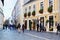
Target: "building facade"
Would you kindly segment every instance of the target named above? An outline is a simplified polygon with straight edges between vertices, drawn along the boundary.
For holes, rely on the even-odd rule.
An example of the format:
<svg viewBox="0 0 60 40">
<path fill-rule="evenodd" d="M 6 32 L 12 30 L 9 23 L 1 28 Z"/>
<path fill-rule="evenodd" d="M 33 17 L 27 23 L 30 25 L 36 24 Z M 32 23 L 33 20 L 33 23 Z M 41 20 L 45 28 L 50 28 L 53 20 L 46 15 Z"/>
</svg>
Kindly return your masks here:
<svg viewBox="0 0 60 40">
<path fill-rule="evenodd" d="M 42 24 L 46 29 L 47 33 L 48 31 L 51 32 L 51 31 L 56 32 L 57 31 L 56 27 L 58 22 L 59 24 L 60 20 L 60 17 L 59 19 L 60 15 L 60 3 L 59 5 L 60 0 L 31 0 L 29 1 L 23 5 L 24 15 L 24 22 L 27 30 L 28 28 L 28 31 L 30 27 L 30 30 L 36 30 L 37 26 L 36 27 L 37 21 L 37 19 L 39 19 L 39 23 L 43 23 Z"/>
<path fill-rule="evenodd" d="M 12 12 L 12 17 L 15 21 L 16 19 L 17 24 L 19 24 L 19 22 L 22 26 L 23 22 L 23 8 L 24 0 L 17 0 L 16 4 Z"/>
<path fill-rule="evenodd" d="M 0 29 L 4 28 L 3 27 L 4 18 L 3 9 L 4 2 L 3 1 L 5 0 L 0 0 Z"/>
</svg>

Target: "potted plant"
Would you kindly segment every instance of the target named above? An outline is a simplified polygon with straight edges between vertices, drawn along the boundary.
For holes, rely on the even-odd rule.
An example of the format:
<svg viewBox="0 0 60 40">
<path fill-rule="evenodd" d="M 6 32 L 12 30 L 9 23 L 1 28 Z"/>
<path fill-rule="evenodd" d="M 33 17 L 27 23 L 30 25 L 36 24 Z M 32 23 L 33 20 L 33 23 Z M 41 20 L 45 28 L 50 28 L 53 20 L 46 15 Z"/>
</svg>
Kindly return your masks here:
<svg viewBox="0 0 60 40">
<path fill-rule="evenodd" d="M 50 27 L 49 30 L 52 31 L 53 31 L 53 27 Z"/>
<path fill-rule="evenodd" d="M 24 17 L 27 17 L 27 13 L 24 13 Z"/>
<path fill-rule="evenodd" d="M 33 10 L 32 15 L 35 16 L 35 11 L 34 12 Z"/>
<path fill-rule="evenodd" d="M 40 9 L 39 12 L 40 13 L 42 14 L 43 13 L 43 9 Z"/>
<path fill-rule="evenodd" d="M 52 7 L 54 6 L 49 6 L 48 8 L 48 12 L 51 13 L 52 11 Z"/>
<path fill-rule="evenodd" d="M 47 24 L 49 21 L 50 20 L 46 20 L 46 26 Z"/>
<path fill-rule="evenodd" d="M 47 19 L 46 24 L 49 22 L 55 23 L 54 22 L 53 20 L 48 20 Z"/>
<path fill-rule="evenodd" d="M 50 20 L 46 20 L 46 23 L 50 22 L 48 21 Z"/>
<path fill-rule="evenodd" d="M 31 16 L 31 12 L 28 12 L 28 16 L 30 17 Z"/>
<path fill-rule="evenodd" d="M 53 22 L 55 21 L 51 20 L 52 23 L 55 23 Z"/>
</svg>

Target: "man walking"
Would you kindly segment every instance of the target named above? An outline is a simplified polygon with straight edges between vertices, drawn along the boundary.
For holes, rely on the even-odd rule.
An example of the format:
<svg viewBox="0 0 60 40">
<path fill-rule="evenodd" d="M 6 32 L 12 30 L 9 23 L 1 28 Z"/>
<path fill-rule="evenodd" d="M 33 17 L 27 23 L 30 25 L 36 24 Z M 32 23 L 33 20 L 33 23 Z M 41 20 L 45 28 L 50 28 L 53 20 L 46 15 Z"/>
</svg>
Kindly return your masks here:
<svg viewBox="0 0 60 40">
<path fill-rule="evenodd" d="M 60 30 L 60 25 L 58 23 L 57 28 L 57 35 Z"/>
</svg>

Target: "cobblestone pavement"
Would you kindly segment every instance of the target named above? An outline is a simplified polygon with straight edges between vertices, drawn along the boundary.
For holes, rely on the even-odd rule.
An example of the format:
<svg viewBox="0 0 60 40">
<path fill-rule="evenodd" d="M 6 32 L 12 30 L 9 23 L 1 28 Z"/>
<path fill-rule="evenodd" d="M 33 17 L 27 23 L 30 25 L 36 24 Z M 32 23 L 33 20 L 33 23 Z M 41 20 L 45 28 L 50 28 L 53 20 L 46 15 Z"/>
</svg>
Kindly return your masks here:
<svg viewBox="0 0 60 40">
<path fill-rule="evenodd" d="M 57 35 L 53 33 L 40 32 L 32 31 L 27 31 L 26 29 L 24 33 L 21 31 L 19 34 L 17 30 L 11 30 L 7 29 L 9 30 L 1 30 L 0 33 L 0 40 L 60 40 L 60 34 L 58 35 Z"/>
</svg>

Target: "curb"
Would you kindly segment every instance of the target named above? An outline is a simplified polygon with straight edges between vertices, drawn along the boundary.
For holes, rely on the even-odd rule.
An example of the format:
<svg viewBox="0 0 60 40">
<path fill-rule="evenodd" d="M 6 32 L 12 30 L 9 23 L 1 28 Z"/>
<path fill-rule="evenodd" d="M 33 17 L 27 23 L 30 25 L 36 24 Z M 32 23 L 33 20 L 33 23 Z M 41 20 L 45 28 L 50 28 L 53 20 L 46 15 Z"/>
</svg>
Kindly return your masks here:
<svg viewBox="0 0 60 40">
<path fill-rule="evenodd" d="M 56 34 L 57 32 L 46 32 L 49 33 Z M 58 32 L 58 34 L 60 34 L 60 32 Z"/>
</svg>

